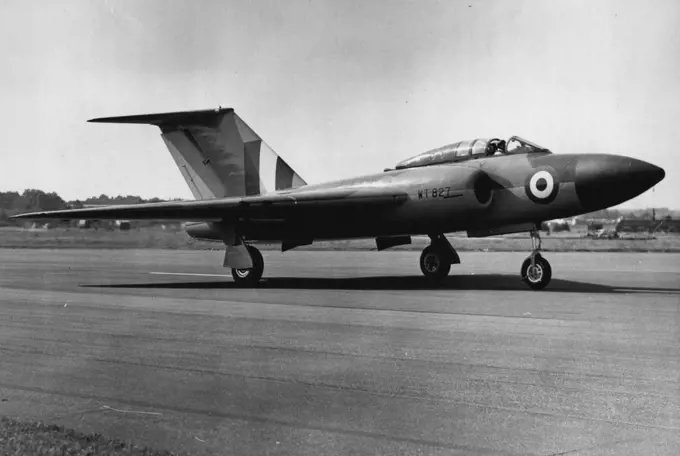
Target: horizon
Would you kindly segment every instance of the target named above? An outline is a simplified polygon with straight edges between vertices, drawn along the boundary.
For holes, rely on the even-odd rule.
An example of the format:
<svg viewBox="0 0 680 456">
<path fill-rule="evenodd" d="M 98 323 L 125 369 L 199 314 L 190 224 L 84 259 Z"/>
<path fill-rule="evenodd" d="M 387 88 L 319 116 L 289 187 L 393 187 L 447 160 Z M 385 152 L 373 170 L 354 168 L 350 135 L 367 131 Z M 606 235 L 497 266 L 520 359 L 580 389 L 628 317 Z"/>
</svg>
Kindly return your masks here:
<svg viewBox="0 0 680 456">
<path fill-rule="evenodd" d="M 670 0 L 647 6 L 633 1 L 569 2 L 520 1 L 434 2 L 278 1 L 185 3 L 70 0 L 39 5 L 9 0 L 4 9 L 0 46 L 9 70 L 0 75 L 0 94 L 6 106 L 0 116 L 6 132 L 0 138 L 0 191 L 47 187 L 67 200 L 86 199 L 90 195 L 135 194 L 143 198 L 191 199 L 191 194 L 154 126 L 86 124 L 90 118 L 230 106 L 310 184 L 375 173 L 426 150 L 466 139 L 519 135 L 558 153 L 603 152 L 643 159 L 665 169 L 667 178 L 646 193 L 612 209 L 678 207 L 680 160 L 676 155 L 674 128 L 680 113 L 680 33 L 674 25 L 680 5 Z"/>
<path fill-rule="evenodd" d="M 0 190 L 0 194 L 4 193 L 15 192 L 21 195 L 24 191 L 33 190 L 41 191 L 47 194 L 53 193 L 60 197 L 66 203 L 83 202 L 92 199 L 98 199 L 104 196 L 109 199 L 124 198 L 139 198 L 145 201 L 153 199 L 159 199 L 163 201 L 171 201 L 175 200 L 190 201 L 194 201 L 193 197 L 185 198 L 165 198 L 157 196 L 145 197 L 133 194 L 102 194 L 72 199 L 63 198 L 58 192 L 52 190 L 48 191 L 40 189 L 26 189 L 20 190 Z M 667 211 L 671 213 L 680 212 L 680 208 L 661 206 L 631 207 L 623 207 L 619 205 L 584 213 L 566 218 L 573 218 L 594 213 L 606 211 L 632 212 L 639 211 L 662 210 Z"/>
</svg>

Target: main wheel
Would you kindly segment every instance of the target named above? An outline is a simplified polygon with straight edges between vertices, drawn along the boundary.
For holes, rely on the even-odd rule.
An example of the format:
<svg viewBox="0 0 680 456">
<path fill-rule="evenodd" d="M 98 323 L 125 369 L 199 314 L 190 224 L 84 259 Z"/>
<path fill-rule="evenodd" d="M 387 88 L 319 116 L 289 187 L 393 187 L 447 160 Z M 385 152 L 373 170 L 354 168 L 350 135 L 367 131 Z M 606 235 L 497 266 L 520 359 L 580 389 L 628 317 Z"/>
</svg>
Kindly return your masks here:
<svg viewBox="0 0 680 456">
<path fill-rule="evenodd" d="M 254 286 L 259 282 L 262 277 L 264 268 L 264 260 L 259 250 L 252 246 L 247 246 L 247 249 L 251 257 L 253 264 L 253 268 L 241 269 L 231 268 L 232 276 L 234 280 L 238 285 L 247 286 Z"/>
<path fill-rule="evenodd" d="M 429 279 L 440 280 L 448 275 L 451 267 L 451 260 L 445 251 L 436 248 L 431 245 L 423 250 L 420 259 L 420 268 L 425 277 Z"/>
<path fill-rule="evenodd" d="M 552 272 L 549 262 L 543 258 L 540 254 L 536 254 L 534 262 L 534 267 L 531 266 L 531 258 L 529 257 L 523 261 L 521 269 L 521 278 L 532 290 L 540 290 L 546 287 L 551 280 Z"/>
</svg>

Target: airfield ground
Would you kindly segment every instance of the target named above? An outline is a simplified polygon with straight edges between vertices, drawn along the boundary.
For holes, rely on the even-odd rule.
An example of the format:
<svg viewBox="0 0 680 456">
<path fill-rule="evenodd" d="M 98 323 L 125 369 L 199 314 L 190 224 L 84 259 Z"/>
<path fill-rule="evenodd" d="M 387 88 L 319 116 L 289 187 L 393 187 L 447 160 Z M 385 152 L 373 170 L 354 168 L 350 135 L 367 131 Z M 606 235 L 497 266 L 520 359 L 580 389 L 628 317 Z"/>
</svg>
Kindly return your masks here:
<svg viewBox="0 0 680 456">
<path fill-rule="evenodd" d="M 221 267 L 221 251 L 0 249 L 0 414 L 18 420 L 43 422 L 180 453 L 313 455 L 358 454 L 676 455 L 680 444 L 680 255 L 649 253 L 546 253 L 554 268 L 554 281 L 542 292 L 529 291 L 518 279 L 519 265 L 527 253 L 466 253 L 440 288 L 430 287 L 419 275 L 416 252 L 264 252 L 266 282 L 258 289 L 236 289 Z"/>
</svg>

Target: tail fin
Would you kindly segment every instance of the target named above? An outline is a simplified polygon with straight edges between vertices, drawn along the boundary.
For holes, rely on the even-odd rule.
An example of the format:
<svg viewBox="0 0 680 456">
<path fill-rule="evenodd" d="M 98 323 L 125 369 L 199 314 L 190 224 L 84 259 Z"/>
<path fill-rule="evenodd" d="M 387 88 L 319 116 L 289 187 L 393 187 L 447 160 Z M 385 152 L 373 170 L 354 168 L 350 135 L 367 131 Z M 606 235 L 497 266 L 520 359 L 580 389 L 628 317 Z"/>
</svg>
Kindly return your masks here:
<svg viewBox="0 0 680 456">
<path fill-rule="evenodd" d="M 150 114 L 92 119 L 88 122 L 149 124 L 158 126 L 162 132 L 161 136 L 196 199 L 208 199 L 232 196 L 248 196 L 304 186 L 306 182 L 280 157 L 230 108 L 220 108 L 215 110 L 208 110 Z"/>
</svg>

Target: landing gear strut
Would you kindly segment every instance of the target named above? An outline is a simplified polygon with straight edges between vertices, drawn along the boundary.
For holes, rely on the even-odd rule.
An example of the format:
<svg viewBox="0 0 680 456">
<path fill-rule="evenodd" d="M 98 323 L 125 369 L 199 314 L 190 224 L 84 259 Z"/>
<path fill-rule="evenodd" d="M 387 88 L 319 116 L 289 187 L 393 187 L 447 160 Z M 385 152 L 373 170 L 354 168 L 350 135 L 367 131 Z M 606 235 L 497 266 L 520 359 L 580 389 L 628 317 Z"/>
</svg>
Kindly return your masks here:
<svg viewBox="0 0 680 456">
<path fill-rule="evenodd" d="M 424 249 L 420 257 L 420 267 L 421 271 L 425 277 L 436 281 L 442 279 L 448 275 L 452 264 L 460 264 L 460 259 L 456 251 L 450 244 L 444 235 L 440 234 L 436 235 L 430 235 L 432 242 L 429 246 Z"/>
<path fill-rule="evenodd" d="M 252 259 L 253 268 L 243 269 L 231 268 L 232 276 L 235 282 L 241 286 L 256 286 L 262 277 L 264 269 L 264 260 L 259 250 L 253 246 L 248 245 L 246 247 Z"/>
<path fill-rule="evenodd" d="M 541 248 L 541 238 L 538 230 L 535 226 L 530 232 L 532 243 L 532 253 L 524 261 L 521 268 L 521 278 L 532 290 L 540 290 L 546 287 L 551 280 L 552 272 L 549 262 L 543 258 L 540 252 Z"/>
</svg>

